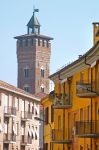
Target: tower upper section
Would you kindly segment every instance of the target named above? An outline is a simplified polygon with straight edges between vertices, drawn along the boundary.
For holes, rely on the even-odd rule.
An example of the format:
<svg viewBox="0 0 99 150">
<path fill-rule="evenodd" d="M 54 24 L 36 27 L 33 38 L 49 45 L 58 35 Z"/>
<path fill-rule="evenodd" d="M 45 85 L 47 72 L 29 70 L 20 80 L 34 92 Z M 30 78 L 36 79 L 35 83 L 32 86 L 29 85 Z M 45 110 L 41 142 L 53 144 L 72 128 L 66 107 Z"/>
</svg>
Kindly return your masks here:
<svg viewBox="0 0 99 150">
<path fill-rule="evenodd" d="M 36 16 L 35 17 L 35 12 L 36 12 L 40 11 L 38 9 L 34 9 L 33 14 L 27 25 L 27 33 L 29 34 L 33 33 L 38 34 L 40 34 L 40 24 Z"/>
</svg>

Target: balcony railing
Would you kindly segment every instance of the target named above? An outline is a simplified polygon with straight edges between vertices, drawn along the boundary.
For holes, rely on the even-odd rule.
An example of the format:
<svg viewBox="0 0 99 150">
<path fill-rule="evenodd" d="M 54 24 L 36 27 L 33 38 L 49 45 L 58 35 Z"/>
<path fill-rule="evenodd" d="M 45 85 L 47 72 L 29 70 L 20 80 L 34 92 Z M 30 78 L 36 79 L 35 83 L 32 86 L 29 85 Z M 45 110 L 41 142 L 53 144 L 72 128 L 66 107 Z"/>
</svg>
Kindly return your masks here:
<svg viewBox="0 0 99 150">
<path fill-rule="evenodd" d="M 6 135 L 5 133 L 3 138 L 5 143 L 17 142 L 16 141 L 16 135 L 11 133 L 7 133 Z"/>
<path fill-rule="evenodd" d="M 62 143 L 71 144 L 72 142 L 72 131 L 71 133 L 69 128 L 69 134 L 66 138 L 66 136 L 63 130 L 53 129 L 52 132 L 52 142 L 57 143 Z"/>
<path fill-rule="evenodd" d="M 92 137 L 96 138 L 94 137 L 99 137 L 99 121 L 79 121 L 77 122 L 76 123 L 76 135 L 79 137 L 88 138 L 92 138 Z"/>
<path fill-rule="evenodd" d="M 71 107 L 72 106 L 71 101 L 71 95 L 63 94 L 58 94 L 60 95 L 55 95 L 55 97 L 53 101 L 53 107 L 56 109 L 66 109 Z"/>
<path fill-rule="evenodd" d="M 6 106 L 4 108 L 4 115 L 7 116 L 16 116 L 16 107 Z"/>
<path fill-rule="evenodd" d="M 24 120 L 31 120 L 32 118 L 32 112 L 21 111 L 21 119 Z"/>
<path fill-rule="evenodd" d="M 30 136 L 26 136 L 22 135 L 21 138 L 21 145 L 25 145 L 32 144 L 32 138 Z"/>
<path fill-rule="evenodd" d="M 95 83 L 97 82 L 92 81 L 92 83 L 87 81 L 78 81 L 76 84 L 76 95 L 80 97 L 94 97 L 98 95 L 99 95 L 99 90 L 97 86 L 99 85 Z"/>
</svg>

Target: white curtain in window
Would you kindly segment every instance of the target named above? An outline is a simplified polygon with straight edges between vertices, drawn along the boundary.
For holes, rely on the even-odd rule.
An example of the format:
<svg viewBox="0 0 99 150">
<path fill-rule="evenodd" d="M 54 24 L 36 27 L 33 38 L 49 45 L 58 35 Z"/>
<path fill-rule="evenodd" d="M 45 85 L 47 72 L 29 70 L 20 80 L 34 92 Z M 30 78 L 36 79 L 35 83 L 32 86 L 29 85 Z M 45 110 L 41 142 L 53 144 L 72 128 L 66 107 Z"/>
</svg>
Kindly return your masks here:
<svg viewBox="0 0 99 150">
<path fill-rule="evenodd" d="M 5 109 L 4 107 L 4 112 L 7 113 L 8 107 L 7 109 L 8 105 L 8 95 L 5 95 L 4 101 L 4 105 Z"/>
<path fill-rule="evenodd" d="M 34 138 L 35 136 L 35 134 L 34 127 L 32 127 L 32 132 Z"/>
<path fill-rule="evenodd" d="M 8 134 L 7 133 L 7 123 L 5 121 L 4 126 L 4 133 Z"/>
<path fill-rule="evenodd" d="M 0 122 L 0 132 L 2 132 L 2 126 Z"/>
<path fill-rule="evenodd" d="M 18 98 L 15 98 L 15 106 L 18 111 Z"/>
<path fill-rule="evenodd" d="M 39 113 L 39 106 L 36 104 L 34 104 L 34 109 L 37 113 L 38 115 Z"/>
<path fill-rule="evenodd" d="M 8 106 L 8 95 L 5 95 L 4 102 L 4 106 Z"/>
<path fill-rule="evenodd" d="M 15 135 L 16 133 L 15 126 L 13 124 L 13 131 Z"/>
<path fill-rule="evenodd" d="M 35 132 L 37 136 L 38 138 L 39 136 L 38 127 L 35 127 Z"/>
<path fill-rule="evenodd" d="M 28 132 L 31 137 L 31 133 L 30 126 L 28 126 Z"/>
<path fill-rule="evenodd" d="M 21 134 L 24 135 L 24 125 L 22 123 L 21 130 Z"/>
<path fill-rule="evenodd" d="M 18 135 L 18 123 L 16 123 L 16 135 Z"/>
<path fill-rule="evenodd" d="M 25 106 L 24 100 L 21 100 L 21 108 L 22 114 L 22 118 L 24 118 L 24 104 Z"/>
</svg>

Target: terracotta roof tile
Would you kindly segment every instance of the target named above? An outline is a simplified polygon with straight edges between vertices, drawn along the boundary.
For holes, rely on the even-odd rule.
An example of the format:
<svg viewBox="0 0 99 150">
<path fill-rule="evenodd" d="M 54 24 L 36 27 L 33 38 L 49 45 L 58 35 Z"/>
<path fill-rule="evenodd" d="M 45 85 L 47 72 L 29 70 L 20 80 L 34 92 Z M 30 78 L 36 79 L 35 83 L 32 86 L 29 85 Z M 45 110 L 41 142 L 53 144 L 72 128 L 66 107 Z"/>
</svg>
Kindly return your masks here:
<svg viewBox="0 0 99 150">
<path fill-rule="evenodd" d="M 40 102 L 40 99 L 34 95 L 31 94 L 21 89 L 9 84 L 10 83 L 5 82 L 0 80 L 0 89 L 4 89 L 18 94 L 21 95 L 28 96 L 26 97 L 31 97 L 33 99 L 39 100 Z"/>
<path fill-rule="evenodd" d="M 40 92 L 36 94 L 35 95 L 35 96 L 41 99 L 43 99 L 47 97 L 47 94 L 45 93 Z"/>
</svg>

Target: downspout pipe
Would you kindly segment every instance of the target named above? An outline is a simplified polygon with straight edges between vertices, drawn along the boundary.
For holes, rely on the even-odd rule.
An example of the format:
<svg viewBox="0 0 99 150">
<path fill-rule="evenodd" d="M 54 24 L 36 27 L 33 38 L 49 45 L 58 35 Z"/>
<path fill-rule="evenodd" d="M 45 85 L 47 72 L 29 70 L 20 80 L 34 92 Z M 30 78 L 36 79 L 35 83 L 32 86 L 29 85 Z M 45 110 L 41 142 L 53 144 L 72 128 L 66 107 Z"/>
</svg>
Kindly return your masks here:
<svg viewBox="0 0 99 150">
<path fill-rule="evenodd" d="M 65 109 L 63 109 L 63 140 L 65 140 Z M 59 82 L 60 81 L 62 80 L 60 76 L 60 72 L 58 75 Z M 64 86 L 63 89 L 64 94 L 65 92 L 65 82 L 63 86 Z M 65 150 L 65 146 L 63 142 L 63 150 Z"/>
<path fill-rule="evenodd" d="M 91 98 L 91 133 L 92 131 L 92 96 Z M 85 65 L 86 65 L 90 66 L 91 69 L 91 65 L 92 64 L 87 63 L 87 59 L 85 55 Z M 91 70 L 91 93 L 92 91 L 92 68 Z M 91 150 L 92 150 L 92 137 L 91 139 Z"/>
</svg>

